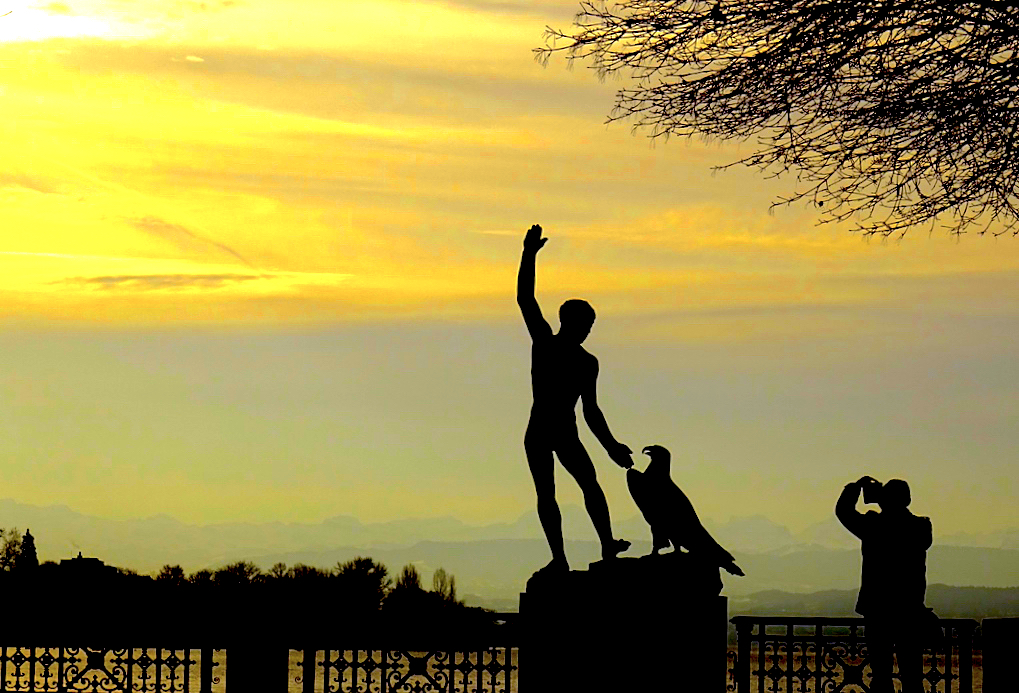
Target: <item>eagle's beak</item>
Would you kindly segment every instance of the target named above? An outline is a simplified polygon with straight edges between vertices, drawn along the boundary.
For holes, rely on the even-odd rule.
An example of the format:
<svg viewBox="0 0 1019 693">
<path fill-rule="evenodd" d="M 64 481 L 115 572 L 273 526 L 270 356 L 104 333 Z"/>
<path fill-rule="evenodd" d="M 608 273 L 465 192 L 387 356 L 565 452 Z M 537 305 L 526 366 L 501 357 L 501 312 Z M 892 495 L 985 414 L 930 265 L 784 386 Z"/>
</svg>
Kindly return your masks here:
<svg viewBox="0 0 1019 693">
<path fill-rule="evenodd" d="M 642 449 L 642 453 L 646 455 L 651 456 L 652 452 L 652 446 L 647 446 Z"/>
</svg>

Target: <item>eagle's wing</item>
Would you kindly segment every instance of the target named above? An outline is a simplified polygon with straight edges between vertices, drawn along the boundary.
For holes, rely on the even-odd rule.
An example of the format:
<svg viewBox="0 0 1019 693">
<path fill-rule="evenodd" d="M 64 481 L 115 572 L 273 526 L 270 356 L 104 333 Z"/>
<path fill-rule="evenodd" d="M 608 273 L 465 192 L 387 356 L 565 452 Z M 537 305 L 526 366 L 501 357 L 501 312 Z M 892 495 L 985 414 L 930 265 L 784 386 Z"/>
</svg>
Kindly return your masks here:
<svg viewBox="0 0 1019 693">
<path fill-rule="evenodd" d="M 633 500 L 640 510 L 642 515 L 651 527 L 653 537 L 663 535 L 663 515 L 661 506 L 656 501 L 654 489 L 649 479 L 638 470 L 631 468 L 626 472 L 627 485 Z"/>
<path fill-rule="evenodd" d="M 677 549 L 681 546 L 691 550 L 691 535 L 701 525 L 692 504 L 680 488 L 671 479 L 667 479 L 657 485 L 655 492 L 658 497 L 656 503 L 667 515 L 667 535 Z"/>
</svg>

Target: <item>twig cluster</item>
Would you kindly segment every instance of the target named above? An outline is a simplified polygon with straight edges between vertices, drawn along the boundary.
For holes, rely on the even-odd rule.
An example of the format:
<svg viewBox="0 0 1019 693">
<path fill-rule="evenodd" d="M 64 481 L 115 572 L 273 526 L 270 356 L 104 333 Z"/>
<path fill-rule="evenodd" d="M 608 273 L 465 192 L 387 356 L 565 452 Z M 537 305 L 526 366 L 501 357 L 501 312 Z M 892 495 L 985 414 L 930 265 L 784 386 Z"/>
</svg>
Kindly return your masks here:
<svg viewBox="0 0 1019 693">
<path fill-rule="evenodd" d="M 1016 149 L 1019 120 L 1019 32 L 1013 19 L 1018 8 L 1014 1 L 872 0 L 627 0 L 611 5 L 585 0 L 569 32 L 547 28 L 545 47 L 536 49 L 536 57 L 545 64 L 553 53 L 564 52 L 570 61 L 588 59 L 601 78 L 616 74 L 632 76 L 633 85 L 619 90 L 609 121 L 632 119 L 634 129 L 647 129 L 653 138 L 675 136 L 757 142 L 753 154 L 726 166 L 755 166 L 775 176 L 791 171 L 801 186 L 775 205 L 807 200 L 820 208 L 823 221 L 855 220 L 863 234 L 900 235 L 913 227 L 941 223 L 953 233 L 1019 234 L 1019 154 Z"/>
</svg>

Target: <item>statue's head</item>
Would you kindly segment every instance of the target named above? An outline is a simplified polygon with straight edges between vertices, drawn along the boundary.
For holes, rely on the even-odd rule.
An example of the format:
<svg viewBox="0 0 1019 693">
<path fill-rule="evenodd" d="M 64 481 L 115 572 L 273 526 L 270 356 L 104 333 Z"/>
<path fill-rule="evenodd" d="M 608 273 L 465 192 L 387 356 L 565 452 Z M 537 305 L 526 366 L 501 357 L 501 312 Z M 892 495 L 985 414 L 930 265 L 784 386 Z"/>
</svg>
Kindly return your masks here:
<svg viewBox="0 0 1019 693">
<path fill-rule="evenodd" d="M 899 510 L 904 509 L 909 506 L 911 499 L 910 489 L 906 481 L 899 479 L 892 479 L 885 483 L 881 491 L 879 503 L 882 510 Z"/>
<path fill-rule="evenodd" d="M 559 309 L 560 326 L 559 335 L 580 344 L 586 339 L 590 332 L 596 317 L 594 309 L 588 302 L 581 299 L 571 299 L 564 302 Z"/>
</svg>

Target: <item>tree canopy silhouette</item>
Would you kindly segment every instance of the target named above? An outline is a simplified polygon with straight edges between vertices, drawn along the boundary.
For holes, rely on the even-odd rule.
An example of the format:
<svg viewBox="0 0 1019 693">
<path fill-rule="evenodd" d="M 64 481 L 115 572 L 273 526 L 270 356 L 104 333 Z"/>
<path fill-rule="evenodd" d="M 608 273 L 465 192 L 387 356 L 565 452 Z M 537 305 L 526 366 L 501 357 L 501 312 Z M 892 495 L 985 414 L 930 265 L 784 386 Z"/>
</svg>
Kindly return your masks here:
<svg viewBox="0 0 1019 693">
<path fill-rule="evenodd" d="M 1019 32 L 1012 21 L 1019 7 L 1015 0 L 973 0 L 948 4 L 933 0 L 625 0 L 611 5 L 585 0 L 569 31 L 548 29 L 536 57 L 546 63 L 554 52 L 565 52 L 570 61 L 588 58 L 600 76 L 629 75 L 634 82 L 619 90 L 609 121 L 628 119 L 653 137 L 698 136 L 713 140 L 757 141 L 753 153 L 726 166 L 747 165 L 775 174 L 795 173 L 800 187 L 775 205 L 804 200 L 816 204 L 825 222 L 855 218 L 863 234 L 902 235 L 912 227 L 942 224 L 954 233 L 1019 234 L 1019 148 L 1016 141 L 1019 128 Z"/>
<path fill-rule="evenodd" d="M 14 570 L 19 555 L 22 549 L 22 537 L 17 528 L 11 528 L 6 530 L 0 529 L 0 572 L 8 572 Z"/>
<path fill-rule="evenodd" d="M 27 571 L 37 568 L 39 564 L 35 542 L 33 535 L 31 535 L 30 530 L 27 530 L 22 538 L 19 552 L 14 564 L 14 568 L 19 571 Z"/>
</svg>

